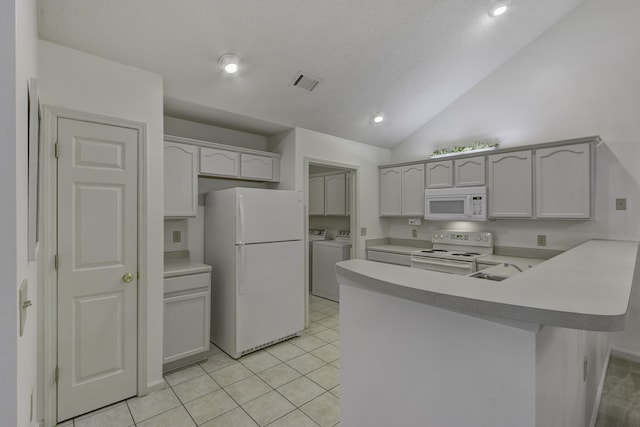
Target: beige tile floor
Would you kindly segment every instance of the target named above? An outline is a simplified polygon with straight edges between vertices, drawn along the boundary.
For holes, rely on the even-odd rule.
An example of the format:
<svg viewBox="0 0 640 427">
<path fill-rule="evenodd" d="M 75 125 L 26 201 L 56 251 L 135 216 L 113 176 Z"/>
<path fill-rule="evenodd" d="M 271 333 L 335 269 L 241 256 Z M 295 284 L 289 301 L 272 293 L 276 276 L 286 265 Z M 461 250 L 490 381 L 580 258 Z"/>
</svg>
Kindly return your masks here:
<svg viewBox="0 0 640 427">
<path fill-rule="evenodd" d="M 603 393 L 600 404 L 596 427 L 633 427 L 640 426 L 640 363 L 633 362 L 613 357 L 611 357 L 608 366 L 603 389 Z"/>
<path fill-rule="evenodd" d="M 65 427 L 128 427 L 132 426 L 149 427 L 253 427 L 257 426 L 282 427 L 331 427 L 340 425 L 339 400 L 339 309 L 337 303 L 310 295 L 310 325 L 301 336 L 234 360 L 215 347 L 209 360 L 166 374 L 164 388 L 143 397 L 130 399 L 60 424 Z"/>
</svg>

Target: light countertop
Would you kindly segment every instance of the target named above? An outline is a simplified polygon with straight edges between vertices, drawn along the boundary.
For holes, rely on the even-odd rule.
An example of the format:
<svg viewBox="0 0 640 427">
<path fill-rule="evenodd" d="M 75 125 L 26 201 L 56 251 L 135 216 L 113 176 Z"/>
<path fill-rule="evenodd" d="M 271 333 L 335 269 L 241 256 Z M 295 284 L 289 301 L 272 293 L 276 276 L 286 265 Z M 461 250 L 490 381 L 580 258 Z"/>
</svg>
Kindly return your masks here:
<svg viewBox="0 0 640 427">
<path fill-rule="evenodd" d="M 545 261 L 544 259 L 533 258 L 512 256 L 502 255 L 497 255 L 494 254 L 490 255 L 486 255 L 478 258 L 477 262 L 479 263 L 492 264 L 497 265 L 505 263 L 514 264 L 525 270 L 529 268 L 529 266 L 534 266 L 539 264 Z"/>
<path fill-rule="evenodd" d="M 340 262 L 336 268 L 339 282 L 377 291 L 382 293 L 448 309 L 508 320 L 578 329 L 602 331 L 623 331 L 638 255 L 638 242 L 628 241 L 591 240 L 500 282 L 485 280 L 357 259 Z M 640 281 L 640 271 L 635 279 Z"/>
<path fill-rule="evenodd" d="M 165 256 L 164 269 L 164 278 L 196 274 L 203 273 L 207 273 L 211 271 L 211 266 L 198 262 L 190 260 L 187 252 L 187 257 L 169 257 Z"/>
</svg>

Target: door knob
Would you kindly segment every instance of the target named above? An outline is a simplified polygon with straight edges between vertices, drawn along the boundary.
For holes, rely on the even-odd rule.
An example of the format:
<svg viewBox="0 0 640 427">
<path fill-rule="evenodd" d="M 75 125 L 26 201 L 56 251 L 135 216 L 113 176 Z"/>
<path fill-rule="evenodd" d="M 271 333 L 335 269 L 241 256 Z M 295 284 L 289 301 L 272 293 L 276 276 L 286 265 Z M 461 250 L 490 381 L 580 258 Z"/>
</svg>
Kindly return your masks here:
<svg viewBox="0 0 640 427">
<path fill-rule="evenodd" d="M 131 282 L 133 279 L 133 274 L 131 273 L 127 273 L 123 275 L 122 280 L 127 283 Z"/>
</svg>

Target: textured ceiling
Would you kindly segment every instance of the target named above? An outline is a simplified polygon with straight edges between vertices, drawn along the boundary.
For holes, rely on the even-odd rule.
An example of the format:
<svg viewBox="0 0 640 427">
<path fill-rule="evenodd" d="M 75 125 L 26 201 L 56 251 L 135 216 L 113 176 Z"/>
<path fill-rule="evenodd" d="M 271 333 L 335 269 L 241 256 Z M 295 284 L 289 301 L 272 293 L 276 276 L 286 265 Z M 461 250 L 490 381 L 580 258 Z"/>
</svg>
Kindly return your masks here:
<svg viewBox="0 0 640 427">
<path fill-rule="evenodd" d="M 494 0 L 192 0 L 38 0 L 38 25 L 40 38 L 160 74 L 164 77 L 165 113 L 177 117 L 268 135 L 296 126 L 383 147 L 393 147 L 436 115 L 584 0 L 511 0 L 511 9 L 504 15 L 491 19 L 486 12 Z M 231 51 L 242 59 L 242 69 L 236 77 L 224 76 L 217 67 L 217 58 Z M 322 82 L 310 95 L 288 86 L 299 71 L 318 77 Z M 381 125 L 372 125 L 371 115 L 383 111 L 387 120 Z"/>
</svg>

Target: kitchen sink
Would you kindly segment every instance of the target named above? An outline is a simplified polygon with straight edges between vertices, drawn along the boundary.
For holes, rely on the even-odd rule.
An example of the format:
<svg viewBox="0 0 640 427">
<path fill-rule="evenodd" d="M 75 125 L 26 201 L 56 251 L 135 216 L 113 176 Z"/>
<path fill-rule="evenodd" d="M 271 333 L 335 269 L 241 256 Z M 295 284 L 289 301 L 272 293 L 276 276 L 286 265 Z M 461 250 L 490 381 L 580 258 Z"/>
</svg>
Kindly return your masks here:
<svg viewBox="0 0 640 427">
<path fill-rule="evenodd" d="M 497 281 L 501 281 L 507 278 L 507 276 L 503 276 L 490 274 L 481 271 L 472 274 L 468 277 L 478 278 L 488 280 Z"/>
</svg>

